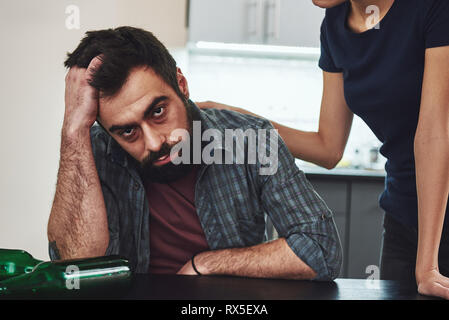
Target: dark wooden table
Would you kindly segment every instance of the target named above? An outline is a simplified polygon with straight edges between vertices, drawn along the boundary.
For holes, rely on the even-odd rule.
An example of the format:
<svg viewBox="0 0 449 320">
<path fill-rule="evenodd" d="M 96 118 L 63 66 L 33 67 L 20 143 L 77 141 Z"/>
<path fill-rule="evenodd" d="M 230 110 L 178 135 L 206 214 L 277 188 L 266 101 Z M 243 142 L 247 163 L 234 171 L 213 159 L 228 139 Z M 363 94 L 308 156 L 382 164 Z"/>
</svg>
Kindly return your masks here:
<svg viewBox="0 0 449 320">
<path fill-rule="evenodd" d="M 134 300 L 177 300 L 184 301 L 191 300 L 228 301 L 245 300 L 249 301 L 270 300 L 288 300 L 292 301 L 303 300 L 427 300 L 432 298 L 417 294 L 416 285 L 389 281 L 379 281 L 347 279 L 338 279 L 332 282 L 325 282 L 286 280 L 246 278 L 223 276 L 195 276 L 134 274 L 130 282 L 120 286 L 97 286 L 90 288 L 82 287 L 78 290 L 66 290 L 45 294 L 21 294 L 14 296 L 0 296 L 0 300 L 7 299 L 107 299 Z"/>
<path fill-rule="evenodd" d="M 245 278 L 221 276 L 190 276 L 168 275 L 135 275 L 129 288 L 124 291 L 121 298 L 128 299 L 179 300 L 426 300 L 431 298 L 417 294 L 416 285 L 383 280 L 370 280 L 338 279 L 333 282 L 325 282 L 303 281 Z"/>
</svg>

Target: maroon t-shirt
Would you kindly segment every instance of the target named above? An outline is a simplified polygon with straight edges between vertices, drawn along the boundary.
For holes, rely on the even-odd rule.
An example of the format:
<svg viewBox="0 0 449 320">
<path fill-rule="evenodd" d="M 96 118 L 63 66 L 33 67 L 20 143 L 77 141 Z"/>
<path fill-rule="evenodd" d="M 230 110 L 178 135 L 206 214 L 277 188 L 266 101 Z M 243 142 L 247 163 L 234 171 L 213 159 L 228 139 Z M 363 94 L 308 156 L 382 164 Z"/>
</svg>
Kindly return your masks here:
<svg viewBox="0 0 449 320">
<path fill-rule="evenodd" d="M 149 203 L 150 211 L 150 263 L 149 272 L 161 274 L 176 274 L 184 265 L 195 254 L 209 249 L 206 239 L 197 214 L 195 204 L 195 189 L 197 169 L 193 168 L 191 172 L 182 178 L 174 182 L 166 184 L 152 183 L 145 183 L 146 191 Z"/>
</svg>

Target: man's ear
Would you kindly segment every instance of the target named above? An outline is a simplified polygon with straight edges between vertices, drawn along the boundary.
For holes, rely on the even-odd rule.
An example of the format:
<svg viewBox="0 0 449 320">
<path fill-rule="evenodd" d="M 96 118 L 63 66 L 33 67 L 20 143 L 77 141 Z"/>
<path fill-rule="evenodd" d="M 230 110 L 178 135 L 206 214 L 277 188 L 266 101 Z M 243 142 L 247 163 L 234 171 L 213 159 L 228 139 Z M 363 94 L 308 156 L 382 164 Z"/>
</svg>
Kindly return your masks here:
<svg viewBox="0 0 449 320">
<path fill-rule="evenodd" d="M 178 66 L 177 71 L 177 79 L 179 88 L 181 92 L 185 97 L 187 99 L 189 99 L 189 90 L 187 80 L 183 74 L 181 70 Z"/>
</svg>

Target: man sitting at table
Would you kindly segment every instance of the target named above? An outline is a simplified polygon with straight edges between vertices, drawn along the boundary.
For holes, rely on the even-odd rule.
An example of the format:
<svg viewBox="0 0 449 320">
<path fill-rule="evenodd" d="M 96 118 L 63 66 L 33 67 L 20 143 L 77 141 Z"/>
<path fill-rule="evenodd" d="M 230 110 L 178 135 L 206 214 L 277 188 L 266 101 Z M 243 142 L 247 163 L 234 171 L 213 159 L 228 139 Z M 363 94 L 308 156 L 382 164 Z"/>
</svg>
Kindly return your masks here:
<svg viewBox="0 0 449 320">
<path fill-rule="evenodd" d="M 274 129 L 267 120 L 224 110 L 201 110 L 190 100 L 187 81 L 166 48 L 148 31 L 130 27 L 88 32 L 74 52 L 68 55 L 65 66 L 69 68 L 65 81 L 65 112 L 61 139 L 60 164 L 55 195 L 48 225 L 49 251 L 51 259 L 68 259 L 117 254 L 127 257 L 133 270 L 139 273 L 155 273 L 225 275 L 272 278 L 330 280 L 338 276 L 342 262 L 341 246 L 331 212 L 296 165 L 284 143 L 277 135 L 264 144 L 265 132 Z M 217 133 L 238 132 L 238 128 L 257 135 L 257 151 L 251 143 L 255 141 L 248 135 L 243 140 L 245 145 L 234 154 L 227 144 L 205 144 L 203 140 L 216 142 Z M 266 241 L 265 226 L 268 214 L 279 236 L 276 240 Z M 270 154 L 270 161 L 261 161 L 261 157 L 250 157 L 266 151 Z M 267 167 L 273 164 L 272 155 L 276 156 L 275 169 L 267 172 Z M 201 127 L 201 138 L 194 135 L 199 123 Z M 180 159 L 195 159 L 178 164 Z M 177 152 L 173 152 L 175 147 L 183 146 Z M 193 146 L 191 155 L 186 147 Z"/>
</svg>

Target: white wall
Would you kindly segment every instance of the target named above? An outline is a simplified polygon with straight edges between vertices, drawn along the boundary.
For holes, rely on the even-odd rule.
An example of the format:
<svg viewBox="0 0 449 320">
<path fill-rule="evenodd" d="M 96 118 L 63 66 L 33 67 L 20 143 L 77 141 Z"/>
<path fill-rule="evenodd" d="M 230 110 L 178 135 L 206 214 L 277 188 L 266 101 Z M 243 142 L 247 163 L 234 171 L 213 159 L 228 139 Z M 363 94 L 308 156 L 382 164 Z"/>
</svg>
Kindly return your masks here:
<svg viewBox="0 0 449 320">
<path fill-rule="evenodd" d="M 153 32 L 169 48 L 184 46 L 186 39 L 185 18 L 186 0 L 1 0 L 0 5 L 0 37 L 1 41 L 0 62 L 0 144 L 1 148 L 0 167 L 0 248 L 19 248 L 27 250 L 38 259 L 48 260 L 46 229 L 55 188 L 59 156 L 60 132 L 64 110 L 64 81 L 65 71 L 63 64 L 66 52 L 73 50 L 87 30 L 115 27 L 121 25 L 129 25 L 142 27 Z M 65 12 L 67 5 L 76 5 L 80 11 L 80 29 L 66 29 L 66 20 L 68 16 Z"/>
</svg>

